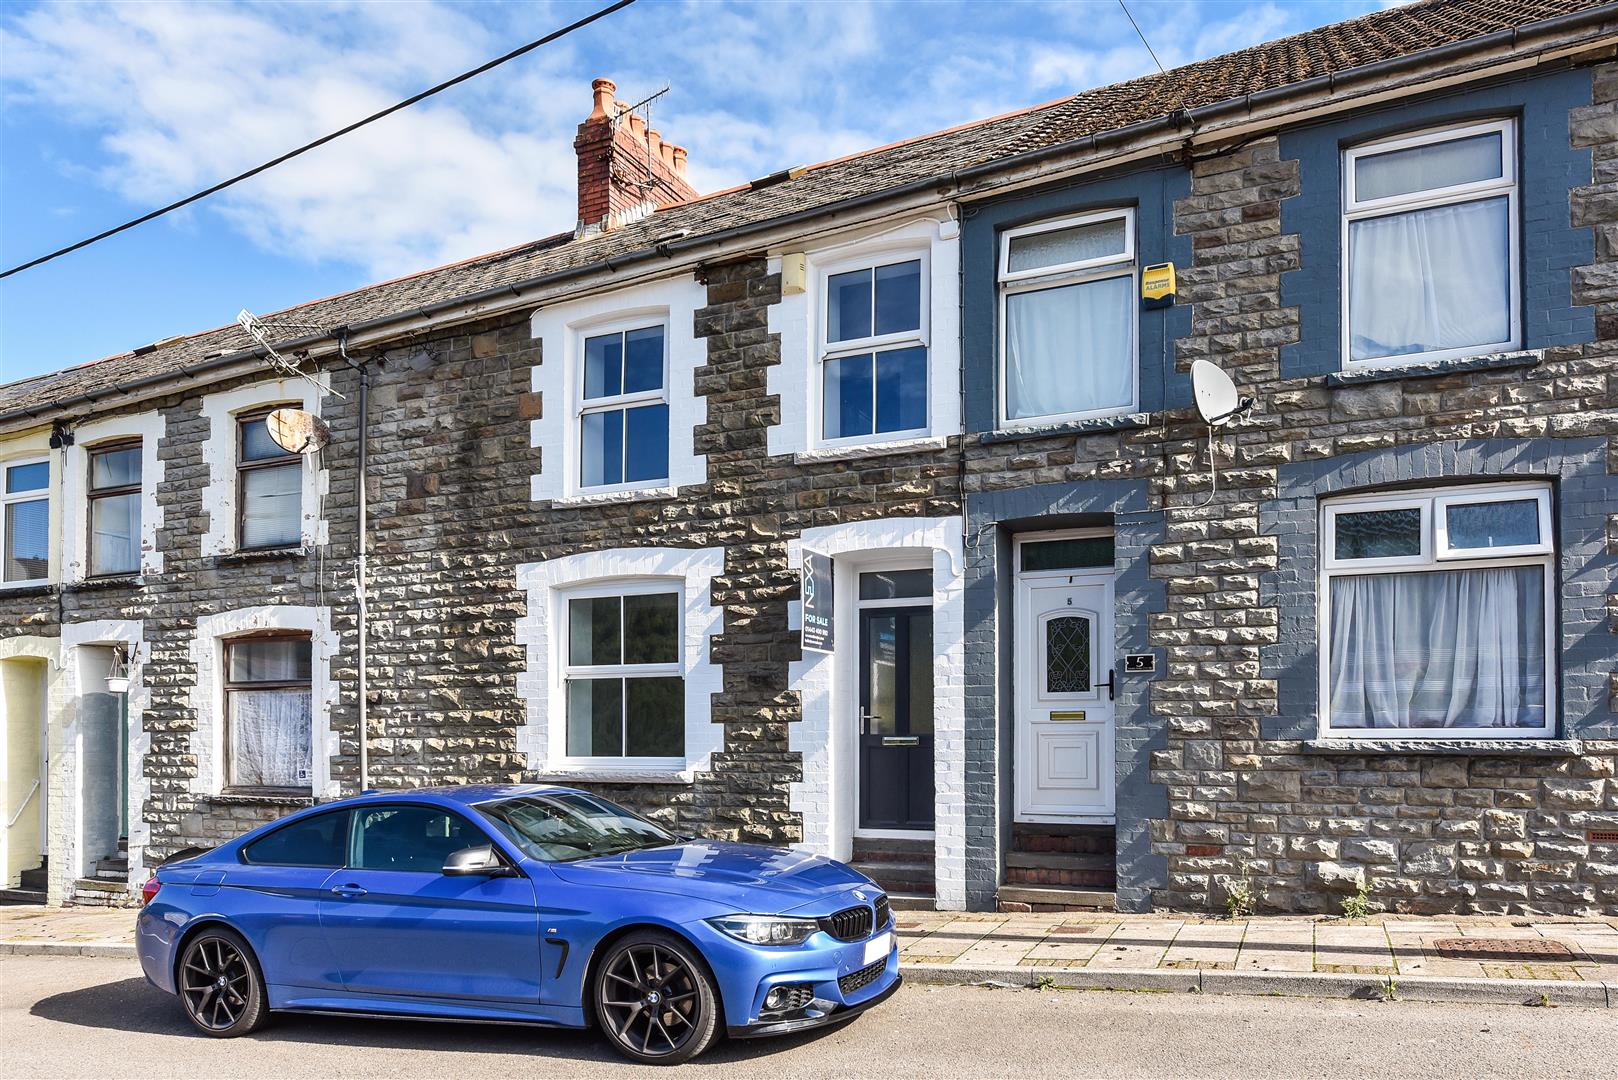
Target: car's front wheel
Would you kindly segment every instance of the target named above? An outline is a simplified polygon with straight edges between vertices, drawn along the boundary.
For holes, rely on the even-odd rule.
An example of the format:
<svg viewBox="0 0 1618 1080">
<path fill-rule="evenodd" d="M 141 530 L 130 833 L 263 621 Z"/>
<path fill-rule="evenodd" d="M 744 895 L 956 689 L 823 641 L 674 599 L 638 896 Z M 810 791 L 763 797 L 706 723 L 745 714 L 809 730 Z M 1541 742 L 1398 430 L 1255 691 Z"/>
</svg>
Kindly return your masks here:
<svg viewBox="0 0 1618 1080">
<path fill-rule="evenodd" d="M 635 1062 L 651 1064 L 678 1064 L 699 1055 L 716 1040 L 720 1025 L 717 991 L 705 965 L 688 944 L 668 933 L 646 931 L 633 933 L 614 943 L 600 960 L 593 990 L 596 1016 L 606 1036 L 618 1051 Z"/>
<path fill-rule="evenodd" d="M 209 926 L 187 941 L 178 973 L 179 994 L 189 1018 L 200 1031 L 212 1037 L 233 1037 L 247 1034 L 261 1027 L 268 1018 L 261 973 L 248 945 L 238 934 L 226 928 Z"/>
</svg>

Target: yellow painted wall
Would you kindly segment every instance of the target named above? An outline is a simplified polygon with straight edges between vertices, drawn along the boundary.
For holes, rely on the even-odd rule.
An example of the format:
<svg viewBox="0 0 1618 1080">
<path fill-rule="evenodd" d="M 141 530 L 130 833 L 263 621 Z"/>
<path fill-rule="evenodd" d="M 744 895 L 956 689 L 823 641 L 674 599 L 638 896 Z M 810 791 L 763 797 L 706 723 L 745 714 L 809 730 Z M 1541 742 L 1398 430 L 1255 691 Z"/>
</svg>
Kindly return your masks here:
<svg viewBox="0 0 1618 1080">
<path fill-rule="evenodd" d="M 41 743 L 45 706 L 47 664 L 43 660 L 16 658 L 0 661 L 0 730 L 4 733 L 3 764 L 0 774 L 0 861 L 6 887 L 15 887 L 22 871 L 40 865 L 43 842 L 40 810 L 46 795 L 41 766 Z M 36 779 L 41 785 L 19 815 L 18 812 Z M 18 819 L 8 828 L 2 828 L 14 814 Z"/>
</svg>

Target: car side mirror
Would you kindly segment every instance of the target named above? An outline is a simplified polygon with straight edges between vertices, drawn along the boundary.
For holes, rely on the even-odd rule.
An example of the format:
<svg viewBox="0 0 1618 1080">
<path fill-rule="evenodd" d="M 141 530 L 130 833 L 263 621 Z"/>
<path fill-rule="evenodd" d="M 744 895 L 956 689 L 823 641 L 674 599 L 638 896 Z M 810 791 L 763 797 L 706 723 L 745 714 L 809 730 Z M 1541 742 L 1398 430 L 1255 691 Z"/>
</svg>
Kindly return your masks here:
<svg viewBox="0 0 1618 1080">
<path fill-rule="evenodd" d="M 509 868 L 500 858 L 491 844 L 461 849 L 450 854 L 442 868 L 442 873 L 447 876 L 484 876 L 489 877 L 508 876 L 512 873 Z"/>
</svg>

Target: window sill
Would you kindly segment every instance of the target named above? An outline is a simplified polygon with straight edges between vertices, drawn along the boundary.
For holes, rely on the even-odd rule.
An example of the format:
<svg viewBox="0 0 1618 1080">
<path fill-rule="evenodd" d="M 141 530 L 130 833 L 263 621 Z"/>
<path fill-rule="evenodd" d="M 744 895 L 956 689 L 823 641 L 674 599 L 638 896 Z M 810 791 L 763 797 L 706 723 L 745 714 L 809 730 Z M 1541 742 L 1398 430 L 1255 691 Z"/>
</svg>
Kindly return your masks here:
<svg viewBox="0 0 1618 1080">
<path fill-rule="evenodd" d="M 535 782 L 566 784 L 586 782 L 625 784 L 644 783 L 653 784 L 692 784 L 695 778 L 695 767 L 688 767 L 683 769 L 598 766 L 555 767 L 531 773 Z"/>
<path fill-rule="evenodd" d="M 1321 738 L 1304 742 L 1300 750 L 1306 754 L 1347 756 L 1376 755 L 1470 756 L 1479 757 L 1576 757 L 1582 753 L 1581 742 L 1571 739 L 1500 739 L 1478 738 L 1430 739 L 1368 738 Z"/>
<path fill-rule="evenodd" d="M 676 487 L 670 485 L 650 488 L 579 494 L 550 500 L 552 508 L 562 508 L 617 504 L 636 502 L 669 500 L 677 497 L 678 491 Z"/>
<path fill-rule="evenodd" d="M 1494 353 L 1449 360 L 1423 362 L 1419 361 L 1382 368 L 1367 368 L 1330 373 L 1324 378 L 1327 386 L 1353 386 L 1414 378 L 1433 377 L 1461 373 L 1537 366 L 1543 359 L 1543 350 L 1522 350 L 1512 352 Z"/>
<path fill-rule="evenodd" d="M 56 590 L 56 585 L 48 581 L 29 581 L 31 582 L 0 583 L 0 596 L 39 596 L 48 595 Z"/>
<path fill-rule="evenodd" d="M 1077 435 L 1144 428 L 1152 424 L 1151 413 L 1130 413 L 1118 415 L 1040 425 L 1010 426 L 979 434 L 979 443 L 987 445 L 1017 441 L 1022 439 L 1069 435 Z"/>
<path fill-rule="evenodd" d="M 137 573 L 88 577 L 71 583 L 67 588 L 77 591 L 107 588 L 123 588 L 140 587 L 145 584 L 144 575 Z"/>
<path fill-rule="evenodd" d="M 212 557 L 214 566 L 228 565 L 306 557 L 311 552 L 309 546 L 294 546 L 232 551 L 219 554 Z"/>
<path fill-rule="evenodd" d="M 315 805 L 317 800 L 311 795 L 286 792 L 228 790 L 205 797 L 213 805 L 267 806 L 284 807 L 288 806 L 305 807 Z"/>
<path fill-rule="evenodd" d="M 948 438 L 944 436 L 932 436 L 843 446 L 832 446 L 796 452 L 793 460 L 798 464 L 809 464 L 941 450 L 948 446 Z"/>
</svg>

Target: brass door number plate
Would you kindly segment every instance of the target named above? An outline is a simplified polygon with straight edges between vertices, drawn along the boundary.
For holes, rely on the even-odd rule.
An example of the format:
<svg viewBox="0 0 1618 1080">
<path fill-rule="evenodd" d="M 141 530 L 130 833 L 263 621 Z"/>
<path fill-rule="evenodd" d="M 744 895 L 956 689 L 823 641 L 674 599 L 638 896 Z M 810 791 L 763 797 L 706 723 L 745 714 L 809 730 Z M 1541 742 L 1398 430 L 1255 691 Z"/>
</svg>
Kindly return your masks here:
<svg viewBox="0 0 1618 1080">
<path fill-rule="evenodd" d="M 1083 721 L 1086 717 L 1086 711 L 1082 710 L 1074 711 L 1057 711 L 1050 714 L 1051 721 Z"/>
</svg>

